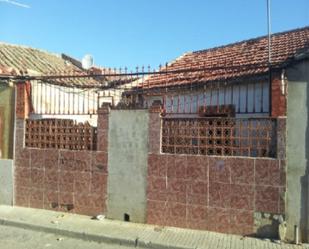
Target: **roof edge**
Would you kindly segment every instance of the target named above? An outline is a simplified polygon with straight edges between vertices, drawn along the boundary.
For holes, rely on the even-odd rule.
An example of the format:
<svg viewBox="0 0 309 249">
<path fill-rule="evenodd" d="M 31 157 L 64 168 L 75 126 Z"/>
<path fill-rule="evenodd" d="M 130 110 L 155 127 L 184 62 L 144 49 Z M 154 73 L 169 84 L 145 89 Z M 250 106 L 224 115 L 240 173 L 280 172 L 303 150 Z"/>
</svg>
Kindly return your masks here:
<svg viewBox="0 0 309 249">
<path fill-rule="evenodd" d="M 197 50 L 190 53 L 196 54 L 194 53 L 202 53 L 210 51 L 228 47 L 238 45 L 247 42 L 251 42 L 256 41 L 267 38 L 269 36 L 265 35 L 262 35 L 264 36 L 260 36 L 253 38 L 243 40 L 230 43 L 229 44 L 221 45 L 205 49 Z M 271 34 L 272 37 L 275 36 L 297 32 L 305 30 L 308 30 L 309 32 L 309 26 L 305 26 L 305 27 L 298 28 L 285 31 L 278 32 Z"/>
</svg>

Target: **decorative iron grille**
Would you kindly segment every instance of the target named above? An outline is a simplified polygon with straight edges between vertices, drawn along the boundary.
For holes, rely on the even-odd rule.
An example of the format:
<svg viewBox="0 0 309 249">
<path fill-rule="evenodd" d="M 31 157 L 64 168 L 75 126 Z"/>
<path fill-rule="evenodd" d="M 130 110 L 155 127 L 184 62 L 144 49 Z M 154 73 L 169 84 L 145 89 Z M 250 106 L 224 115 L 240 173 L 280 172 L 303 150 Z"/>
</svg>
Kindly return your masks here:
<svg viewBox="0 0 309 249">
<path fill-rule="evenodd" d="M 239 156 L 262 157 L 276 157 L 276 120 L 269 118 L 163 118 L 162 137 L 162 153 L 181 154 L 211 155 L 224 156 Z"/>
<path fill-rule="evenodd" d="M 46 119 L 34 120 L 26 119 L 25 145 L 26 147 L 43 148 L 70 149 L 68 150 L 96 150 L 97 140 L 97 128 L 91 126 L 88 122 L 84 123 L 78 123 L 75 121 L 68 119 Z"/>
</svg>

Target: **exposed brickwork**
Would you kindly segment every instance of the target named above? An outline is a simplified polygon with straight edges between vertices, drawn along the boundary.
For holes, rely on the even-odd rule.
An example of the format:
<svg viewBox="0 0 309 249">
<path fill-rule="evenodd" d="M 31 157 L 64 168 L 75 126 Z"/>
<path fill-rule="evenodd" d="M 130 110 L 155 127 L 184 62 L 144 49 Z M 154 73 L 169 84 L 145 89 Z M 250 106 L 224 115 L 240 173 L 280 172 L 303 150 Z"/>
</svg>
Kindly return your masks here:
<svg viewBox="0 0 309 249">
<path fill-rule="evenodd" d="M 109 120 L 109 116 L 110 110 L 109 103 L 103 103 L 102 107 L 98 109 L 98 121 L 97 140 L 97 150 L 99 151 L 103 151 L 107 152 L 108 150 L 108 136 Z"/>
<path fill-rule="evenodd" d="M 149 131 L 149 152 L 158 153 L 160 153 L 161 147 L 161 124 L 160 113 L 149 113 L 149 124 L 150 122 Z"/>
<path fill-rule="evenodd" d="M 286 118 L 284 118 L 280 117 L 282 118 L 277 118 L 277 158 L 283 160 L 286 158 L 286 131 L 287 133 L 286 126 Z"/>
<path fill-rule="evenodd" d="M 28 82 L 22 82 L 18 84 L 16 84 L 17 93 L 16 100 L 17 98 L 16 109 L 16 117 L 21 119 L 26 118 L 29 116 L 30 110 L 30 83 Z"/>
<path fill-rule="evenodd" d="M 282 94 L 282 92 L 281 87 L 282 89 L 281 83 L 281 79 L 278 77 L 280 76 L 275 76 L 272 81 L 271 93 L 272 95 L 272 109 L 271 111 L 272 117 L 286 116 L 286 107 L 287 109 L 286 95 Z"/>
</svg>

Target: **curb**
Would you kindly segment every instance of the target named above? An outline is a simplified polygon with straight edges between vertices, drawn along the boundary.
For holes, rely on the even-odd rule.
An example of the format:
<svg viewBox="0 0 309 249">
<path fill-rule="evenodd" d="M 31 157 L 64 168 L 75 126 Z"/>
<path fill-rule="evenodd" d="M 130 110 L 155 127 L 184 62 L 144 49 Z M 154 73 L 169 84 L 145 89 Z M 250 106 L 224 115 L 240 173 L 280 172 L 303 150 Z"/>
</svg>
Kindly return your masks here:
<svg viewBox="0 0 309 249">
<path fill-rule="evenodd" d="M 85 232 L 79 232 L 65 229 L 61 228 L 53 228 L 39 225 L 31 224 L 25 222 L 19 221 L 14 221 L 0 218 L 0 225 L 13 227 L 30 230 L 36 231 L 40 232 L 51 233 L 58 235 L 87 241 L 91 241 L 100 243 L 104 243 L 121 245 L 133 247 L 137 248 L 158 249 L 197 249 L 197 248 L 181 246 L 169 245 L 157 243 L 153 243 L 150 241 L 145 241 L 141 240 L 137 237 L 134 239 L 127 239 L 116 237 L 112 237 L 104 235 L 105 234 L 98 235 Z"/>
<path fill-rule="evenodd" d="M 0 225 L 9 226 L 18 228 L 27 229 L 40 232 L 51 233 L 72 238 L 102 243 L 102 242 L 106 243 L 110 243 L 130 246 L 134 246 L 134 248 L 136 244 L 136 240 L 125 239 L 106 236 L 107 235 L 97 235 L 84 232 L 78 232 L 69 230 L 65 230 L 60 228 L 54 228 L 37 225 L 21 222 L 17 221 L 13 221 L 4 219 L 0 219 Z"/>
</svg>

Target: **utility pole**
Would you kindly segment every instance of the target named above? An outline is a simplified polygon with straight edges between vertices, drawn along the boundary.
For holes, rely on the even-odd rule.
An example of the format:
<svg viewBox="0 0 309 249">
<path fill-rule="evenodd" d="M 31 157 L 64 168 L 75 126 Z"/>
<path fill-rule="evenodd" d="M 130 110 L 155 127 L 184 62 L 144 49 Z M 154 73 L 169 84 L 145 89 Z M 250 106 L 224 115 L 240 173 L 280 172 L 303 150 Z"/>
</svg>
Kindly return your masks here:
<svg viewBox="0 0 309 249">
<path fill-rule="evenodd" d="M 267 0 L 267 23 L 268 41 L 268 67 L 269 75 L 268 73 L 269 87 L 269 115 L 272 116 L 272 81 L 271 64 L 271 23 L 270 6 L 270 1 L 272 0 Z"/>
<path fill-rule="evenodd" d="M 267 24 L 268 40 L 268 62 L 270 66 L 271 62 L 271 15 L 270 11 L 271 13 L 270 7 L 271 9 L 270 4 L 271 0 L 267 0 Z"/>
</svg>

